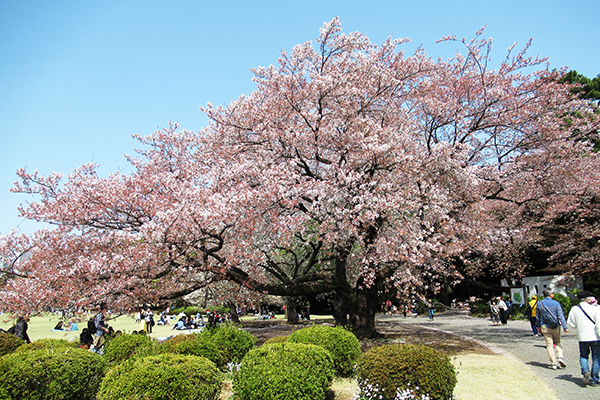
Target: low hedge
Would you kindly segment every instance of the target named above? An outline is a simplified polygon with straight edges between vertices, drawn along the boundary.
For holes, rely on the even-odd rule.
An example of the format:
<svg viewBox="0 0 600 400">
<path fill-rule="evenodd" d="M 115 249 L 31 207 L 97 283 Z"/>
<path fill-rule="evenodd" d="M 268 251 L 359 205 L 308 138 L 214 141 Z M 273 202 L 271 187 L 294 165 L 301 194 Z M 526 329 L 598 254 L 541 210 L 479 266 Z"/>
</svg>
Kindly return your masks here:
<svg viewBox="0 0 600 400">
<path fill-rule="evenodd" d="M 361 353 L 361 348 L 360 343 L 354 334 L 341 327 L 334 327 L 322 325 L 314 325 L 309 327 L 293 332 L 288 339 L 289 342 L 298 343 L 314 344 L 322 347 L 329 351 L 332 357 L 337 375 L 343 377 L 347 377 L 353 375 L 356 362 Z"/>
<path fill-rule="evenodd" d="M 334 368 L 333 361 L 328 351 L 318 346 L 307 344 L 286 342 L 267 345 L 251 350 L 242 361 L 240 368 L 234 375 L 233 385 L 234 399 L 239 400 L 310 400 L 323 399 L 334 377 Z"/>
<path fill-rule="evenodd" d="M 94 399 L 106 371 L 106 362 L 102 357 L 83 349 L 69 348 L 65 347 L 61 349 L 55 348 L 51 352 L 46 349 L 41 349 L 9 354 L 0 358 L 0 399 L 55 400 L 90 400 Z"/>
<path fill-rule="evenodd" d="M 159 355 L 140 358 L 119 364 L 110 370 L 103 381 L 96 400 L 132 400 L 136 399 L 155 400 L 195 400 L 199 399 L 210 400 L 218 399 L 222 382 L 222 374 L 213 363 L 205 358 L 196 356 L 175 354 L 163 354 Z"/>
<path fill-rule="evenodd" d="M 417 399 L 426 396 L 432 400 L 447 400 L 453 398 L 453 391 L 457 382 L 455 370 L 448 356 L 429 347 L 421 345 L 414 345 L 394 344 L 375 347 L 360 356 L 357 366 L 357 377 L 359 388 L 361 394 L 360 399 L 369 398 L 368 393 L 376 388 L 382 400 L 394 400 L 398 392 L 412 392 Z"/>
</svg>

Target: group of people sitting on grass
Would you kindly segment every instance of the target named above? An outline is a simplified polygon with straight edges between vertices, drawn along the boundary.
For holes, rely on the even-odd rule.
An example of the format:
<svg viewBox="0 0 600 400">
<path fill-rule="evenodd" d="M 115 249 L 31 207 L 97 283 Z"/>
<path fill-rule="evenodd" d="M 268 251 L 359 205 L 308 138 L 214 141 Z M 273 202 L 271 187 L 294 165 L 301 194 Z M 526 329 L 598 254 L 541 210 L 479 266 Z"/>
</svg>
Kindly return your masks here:
<svg viewBox="0 0 600 400">
<path fill-rule="evenodd" d="M 267 314 L 263 314 L 255 313 L 254 315 L 255 319 L 260 320 L 275 319 L 275 315 L 274 312 L 270 312 Z M 303 316 L 300 314 L 298 314 L 298 318 L 301 319 L 302 319 Z"/>
<path fill-rule="evenodd" d="M 172 329 L 174 330 L 178 330 L 201 329 L 207 326 L 211 327 L 219 323 L 230 319 L 226 316 L 224 316 L 218 313 L 213 311 L 207 310 L 206 317 L 206 323 L 203 316 L 199 311 L 195 316 L 189 316 L 183 312 L 177 315 L 178 320 L 175 324 Z"/>
<path fill-rule="evenodd" d="M 53 330 L 56 331 L 76 331 L 78 330 L 78 326 L 77 322 L 73 321 L 65 321 L 67 322 L 60 320 L 56 325 Z"/>
</svg>

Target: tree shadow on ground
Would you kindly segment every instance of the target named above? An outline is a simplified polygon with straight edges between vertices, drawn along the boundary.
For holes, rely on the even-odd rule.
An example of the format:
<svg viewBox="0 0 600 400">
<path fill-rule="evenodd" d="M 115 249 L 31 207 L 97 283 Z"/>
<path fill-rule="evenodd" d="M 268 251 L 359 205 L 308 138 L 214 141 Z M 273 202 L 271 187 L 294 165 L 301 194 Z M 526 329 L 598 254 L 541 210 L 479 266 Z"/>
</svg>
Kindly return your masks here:
<svg viewBox="0 0 600 400">
<path fill-rule="evenodd" d="M 462 353 L 489 355 L 497 354 L 494 351 L 485 345 L 474 340 L 457 335 L 435 329 L 428 328 L 415 325 L 401 324 L 390 322 L 378 322 L 377 328 L 381 335 L 379 338 L 369 341 L 371 346 L 376 345 L 394 343 L 416 344 L 429 346 L 448 355 L 454 355 Z M 368 350 L 367 346 L 363 343 L 363 351 Z"/>
<path fill-rule="evenodd" d="M 388 321 L 377 322 L 376 327 L 380 334 L 378 338 L 362 340 L 362 350 L 367 351 L 372 347 L 385 344 L 400 343 L 425 345 L 431 347 L 448 355 L 456 355 L 462 353 L 489 355 L 497 354 L 485 345 L 474 340 L 435 329 L 428 328 L 415 325 L 401 324 Z M 309 326 L 310 322 L 294 325 L 290 325 L 281 320 L 277 321 L 272 320 L 259 323 L 244 324 L 244 329 L 257 338 L 257 346 L 261 346 L 264 342 L 270 338 L 289 335 L 296 330 Z M 319 320 L 319 323 L 333 326 L 334 322 L 333 320 Z"/>
</svg>

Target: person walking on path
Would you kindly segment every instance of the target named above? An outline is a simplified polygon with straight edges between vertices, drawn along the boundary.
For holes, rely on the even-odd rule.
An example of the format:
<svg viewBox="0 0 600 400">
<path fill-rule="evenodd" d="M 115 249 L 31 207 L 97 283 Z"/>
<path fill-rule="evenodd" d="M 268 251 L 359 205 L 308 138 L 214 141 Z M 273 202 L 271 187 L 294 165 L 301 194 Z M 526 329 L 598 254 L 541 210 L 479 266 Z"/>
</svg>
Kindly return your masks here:
<svg viewBox="0 0 600 400">
<path fill-rule="evenodd" d="M 600 310 L 596 300 L 588 291 L 582 291 L 576 294 L 580 300 L 580 304 L 573 307 L 569 313 L 567 324 L 577 329 L 577 333 L 579 344 L 581 372 L 583 376 L 583 384 L 588 385 L 597 386 L 600 382 L 600 338 L 596 329 L 596 321 L 600 321 Z M 591 353 L 592 362 L 591 373 L 590 371 L 588 359 Z"/>
<path fill-rule="evenodd" d="M 428 308 L 429 321 L 434 319 L 435 307 L 432 300 L 430 299 L 427 304 Z"/>
<path fill-rule="evenodd" d="M 496 300 L 492 299 L 490 302 L 490 309 L 491 319 L 494 326 L 499 325 L 500 325 L 499 309 Z"/>
<path fill-rule="evenodd" d="M 531 299 L 528 303 L 525 314 L 529 319 L 534 337 L 540 337 L 540 335 L 537 326 L 537 320 L 536 315 L 538 299 L 536 295 L 531 295 Z"/>
<path fill-rule="evenodd" d="M 508 312 L 508 308 L 504 300 L 503 300 L 501 296 L 497 297 L 497 303 L 500 315 L 500 319 L 503 326 L 507 324 Z"/>
<path fill-rule="evenodd" d="M 565 333 L 568 332 L 567 323 L 561 306 L 559 302 L 553 299 L 554 295 L 553 291 L 549 288 L 545 288 L 543 292 L 545 298 L 538 302 L 536 315 L 538 328 L 546 341 L 546 346 L 552 369 L 557 369 L 561 367 L 566 367 L 563 350 L 561 342 L 561 325 Z"/>
</svg>

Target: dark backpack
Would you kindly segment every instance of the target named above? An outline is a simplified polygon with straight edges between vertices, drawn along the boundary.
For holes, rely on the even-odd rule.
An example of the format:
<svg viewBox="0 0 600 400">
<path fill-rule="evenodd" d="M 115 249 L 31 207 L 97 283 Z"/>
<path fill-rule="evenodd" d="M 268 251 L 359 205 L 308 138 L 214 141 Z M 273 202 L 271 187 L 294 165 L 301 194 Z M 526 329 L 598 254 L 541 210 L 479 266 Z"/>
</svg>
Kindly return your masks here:
<svg viewBox="0 0 600 400">
<path fill-rule="evenodd" d="M 528 302 L 526 302 L 525 315 L 527 317 L 531 317 L 532 315 L 532 308 L 530 303 Z"/>
<path fill-rule="evenodd" d="M 94 335 L 96 332 L 95 322 L 94 319 L 90 319 L 87 323 L 87 327 L 88 331 L 91 335 Z"/>
<path fill-rule="evenodd" d="M 547 311 L 547 309 L 543 306 L 544 302 L 538 302 L 537 307 L 537 313 L 541 316 L 543 316 L 544 322 L 549 328 L 553 329 L 557 328 L 560 324 L 557 316 L 553 312 Z"/>
</svg>

